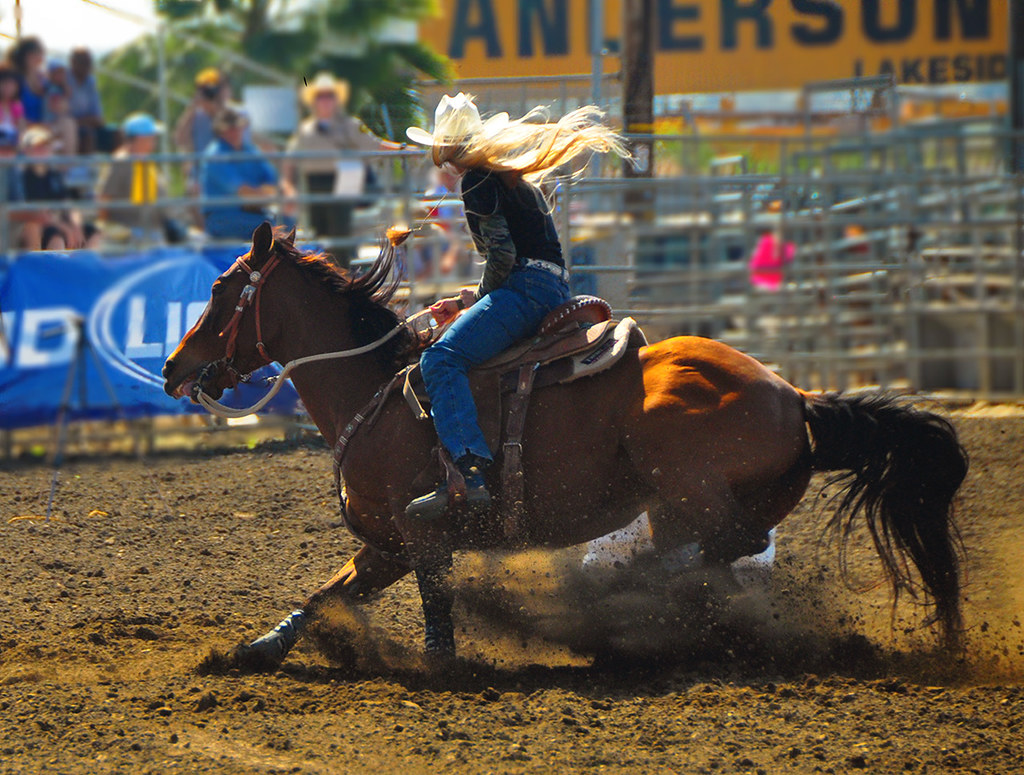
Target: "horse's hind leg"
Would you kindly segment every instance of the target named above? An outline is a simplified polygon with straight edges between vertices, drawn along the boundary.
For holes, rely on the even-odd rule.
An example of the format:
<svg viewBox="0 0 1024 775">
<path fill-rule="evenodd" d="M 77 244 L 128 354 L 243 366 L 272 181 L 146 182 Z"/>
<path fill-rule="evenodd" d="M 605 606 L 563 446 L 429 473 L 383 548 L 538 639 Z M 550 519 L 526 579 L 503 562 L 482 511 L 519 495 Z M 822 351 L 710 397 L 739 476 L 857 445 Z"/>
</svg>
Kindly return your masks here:
<svg viewBox="0 0 1024 775">
<path fill-rule="evenodd" d="M 326 604 L 337 601 L 358 601 L 391 585 L 408 573 L 410 569 L 406 564 L 386 557 L 366 544 L 325 584 L 307 600 L 303 607 L 292 612 L 273 629 L 251 643 L 236 650 L 234 657 L 237 663 L 250 669 L 261 670 L 273 670 L 280 664 L 294 645 L 306 624 Z"/>
<path fill-rule="evenodd" d="M 666 558 L 674 551 L 693 543 L 699 544 L 705 562 L 728 564 L 740 557 L 754 555 L 764 550 L 768 546 L 767 526 L 752 517 L 736 497 L 728 483 L 719 475 L 710 473 L 702 477 L 694 477 L 695 486 L 686 488 L 673 488 L 672 492 L 660 491 L 661 501 L 649 510 L 652 536 L 656 550 Z"/>
<path fill-rule="evenodd" d="M 740 557 L 752 556 L 764 551 L 770 540 L 769 531 L 783 519 L 804 496 L 811 474 L 809 458 L 801 454 L 786 471 L 733 486 L 722 476 L 712 473 L 691 477 L 696 485 L 683 488 L 667 486 L 660 489 L 661 503 L 649 511 L 653 540 L 657 549 L 663 554 L 691 542 L 699 543 L 705 560 L 709 562 L 730 563 Z"/>
</svg>

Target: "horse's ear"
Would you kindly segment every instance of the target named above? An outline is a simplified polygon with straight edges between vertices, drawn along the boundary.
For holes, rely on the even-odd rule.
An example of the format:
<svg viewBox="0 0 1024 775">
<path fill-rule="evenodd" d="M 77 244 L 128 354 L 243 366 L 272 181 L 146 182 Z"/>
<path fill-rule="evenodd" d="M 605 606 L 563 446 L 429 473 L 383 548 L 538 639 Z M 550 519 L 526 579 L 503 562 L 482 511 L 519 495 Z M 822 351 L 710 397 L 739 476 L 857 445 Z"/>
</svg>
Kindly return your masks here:
<svg viewBox="0 0 1024 775">
<path fill-rule="evenodd" d="M 297 231 L 294 225 L 285 237 L 285 240 L 290 243 L 294 244 L 296 236 Z"/>
<path fill-rule="evenodd" d="M 269 222 L 264 221 L 253 231 L 252 254 L 255 257 L 262 257 L 267 256 L 270 252 L 274 241 L 272 228 Z"/>
</svg>

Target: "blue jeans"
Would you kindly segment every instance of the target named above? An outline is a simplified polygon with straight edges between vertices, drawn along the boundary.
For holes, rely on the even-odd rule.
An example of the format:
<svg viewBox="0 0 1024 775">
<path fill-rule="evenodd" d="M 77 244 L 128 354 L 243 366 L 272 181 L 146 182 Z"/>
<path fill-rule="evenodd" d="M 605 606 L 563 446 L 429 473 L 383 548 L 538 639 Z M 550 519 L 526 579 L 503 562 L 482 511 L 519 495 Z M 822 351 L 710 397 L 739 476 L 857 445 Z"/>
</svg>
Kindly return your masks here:
<svg viewBox="0 0 1024 775">
<path fill-rule="evenodd" d="M 440 441 L 455 461 L 469 453 L 489 460 L 493 458 L 479 426 L 476 406 L 469 386 L 468 371 L 535 333 L 546 314 L 569 299 L 569 285 L 554 275 L 541 269 L 516 266 L 504 285 L 486 295 L 460 316 L 438 341 L 423 353 L 420 360 L 422 374 L 432 406 L 431 412 Z"/>
</svg>

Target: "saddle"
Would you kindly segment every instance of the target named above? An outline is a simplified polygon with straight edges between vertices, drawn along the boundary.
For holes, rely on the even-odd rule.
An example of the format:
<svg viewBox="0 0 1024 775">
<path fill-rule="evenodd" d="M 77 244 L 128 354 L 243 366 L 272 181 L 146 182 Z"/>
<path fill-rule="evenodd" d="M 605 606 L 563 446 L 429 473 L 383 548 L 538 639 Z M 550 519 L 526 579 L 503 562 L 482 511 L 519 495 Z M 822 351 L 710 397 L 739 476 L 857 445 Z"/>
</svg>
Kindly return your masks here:
<svg viewBox="0 0 1024 775">
<path fill-rule="evenodd" d="M 514 392 L 518 389 L 519 373 L 526 365 L 534 372 L 532 389 L 568 382 L 604 371 L 616 363 L 628 349 L 646 346 L 647 340 L 635 320 L 629 317 L 619 321 L 612 320 L 610 306 L 602 299 L 591 296 L 575 296 L 548 314 L 534 337 L 524 340 L 470 371 L 470 379 L 478 405 L 478 413 L 483 416 L 479 386 L 493 382 L 499 394 Z M 405 372 L 403 395 L 417 419 L 428 419 L 430 402 L 417 363 Z M 481 427 L 493 451 L 498 437 L 491 438 L 486 428 Z"/>
<path fill-rule="evenodd" d="M 628 350 L 646 346 L 647 340 L 635 320 L 629 317 L 617 322 L 611 319 L 611 308 L 604 300 L 590 296 L 577 296 L 549 313 L 533 338 L 525 340 L 470 371 L 470 381 L 477 407 L 480 426 L 490 449 L 502 457 L 502 505 L 506 538 L 515 539 L 524 502 L 524 486 L 522 466 L 522 438 L 530 397 L 534 389 L 570 382 L 605 371 L 618 362 Z M 417 420 L 427 420 L 429 403 L 418 364 L 405 371 L 403 394 Z M 503 414 L 504 418 L 504 440 L 501 444 Z"/>
</svg>

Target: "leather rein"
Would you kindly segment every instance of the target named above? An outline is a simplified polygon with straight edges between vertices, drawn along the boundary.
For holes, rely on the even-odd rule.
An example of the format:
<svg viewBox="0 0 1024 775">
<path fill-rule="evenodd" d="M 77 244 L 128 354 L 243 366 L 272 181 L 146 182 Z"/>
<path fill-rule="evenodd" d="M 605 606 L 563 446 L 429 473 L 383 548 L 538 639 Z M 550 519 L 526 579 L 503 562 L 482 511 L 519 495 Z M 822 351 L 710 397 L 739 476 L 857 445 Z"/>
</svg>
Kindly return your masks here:
<svg viewBox="0 0 1024 775">
<path fill-rule="evenodd" d="M 253 405 L 240 409 L 229 407 L 210 397 L 202 387 L 205 378 L 222 366 L 228 371 L 234 384 L 248 381 L 252 372 L 242 374 L 232 364 L 237 347 L 237 336 L 244 313 L 251 305 L 254 311 L 258 354 L 263 360 L 253 371 L 273 362 L 263 342 L 260 311 L 261 294 L 267 278 L 281 262 L 280 256 L 274 251 L 261 271 L 255 271 L 239 256 L 232 266 L 232 270 L 237 266 L 248 272 L 249 281 L 242 289 L 233 315 L 218 337 L 227 337 L 224 358 L 206 365 L 198 374 L 192 394 L 196 401 L 213 414 L 226 418 L 240 418 L 259 411 L 270 401 L 283 386 L 285 378 L 296 367 L 311 362 L 357 356 L 376 349 L 420 317 L 431 313 L 429 309 L 416 313 L 373 342 L 356 348 L 302 357 L 288 362 L 276 378 L 270 392 Z"/>
</svg>

